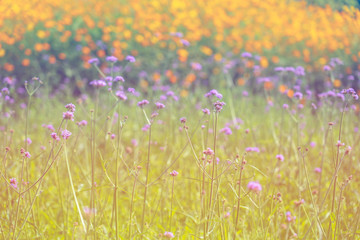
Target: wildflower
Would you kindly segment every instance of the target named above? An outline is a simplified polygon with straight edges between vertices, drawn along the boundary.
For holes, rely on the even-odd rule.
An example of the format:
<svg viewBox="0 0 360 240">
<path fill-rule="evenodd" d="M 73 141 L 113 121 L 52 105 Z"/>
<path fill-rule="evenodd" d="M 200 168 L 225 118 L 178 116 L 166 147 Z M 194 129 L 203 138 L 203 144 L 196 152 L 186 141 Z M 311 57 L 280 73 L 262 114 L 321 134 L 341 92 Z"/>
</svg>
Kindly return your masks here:
<svg viewBox="0 0 360 240">
<path fill-rule="evenodd" d="M 32 157 L 31 156 L 29 152 L 25 152 L 24 155 L 24 157 L 28 158 Z"/>
<path fill-rule="evenodd" d="M 106 61 L 108 62 L 115 63 L 119 60 L 115 57 L 113 56 L 110 56 L 106 57 Z"/>
<path fill-rule="evenodd" d="M 346 155 L 350 153 L 352 149 L 350 146 L 348 146 L 345 151 L 345 153 Z"/>
<path fill-rule="evenodd" d="M 200 63 L 194 62 L 190 64 L 192 65 L 191 66 L 193 70 L 200 71 L 202 70 L 202 65 Z"/>
<path fill-rule="evenodd" d="M 33 141 L 29 138 L 27 138 L 27 143 L 29 146 L 32 142 Z"/>
<path fill-rule="evenodd" d="M 275 67 L 274 70 L 276 72 L 283 72 L 285 69 L 282 67 Z"/>
<path fill-rule="evenodd" d="M 225 104 L 226 103 L 218 101 L 213 104 L 216 112 L 220 112 Z"/>
<path fill-rule="evenodd" d="M 323 68 L 324 71 L 331 71 L 331 67 L 327 65 L 326 64 Z"/>
<path fill-rule="evenodd" d="M 50 134 L 52 135 L 51 136 L 54 140 L 58 141 L 61 139 L 56 135 L 58 134 L 54 132 Z"/>
<path fill-rule="evenodd" d="M 314 142 L 310 142 L 310 147 L 314 148 L 316 145 L 316 143 Z"/>
<path fill-rule="evenodd" d="M 101 80 L 94 80 L 89 83 L 89 84 L 95 87 L 103 87 L 107 85 L 105 81 Z"/>
<path fill-rule="evenodd" d="M 231 135 L 232 133 L 232 132 L 231 128 L 227 127 L 224 127 L 224 128 L 220 130 L 220 132 L 225 134 L 226 135 Z"/>
<path fill-rule="evenodd" d="M 288 109 L 289 108 L 288 104 L 283 104 L 283 109 Z"/>
<path fill-rule="evenodd" d="M 63 119 L 68 120 L 74 121 L 74 116 L 73 112 L 66 111 L 68 112 L 64 112 L 63 115 Z"/>
<path fill-rule="evenodd" d="M 186 123 L 186 119 L 187 118 L 183 117 L 181 119 L 180 117 L 180 122 L 184 124 Z"/>
<path fill-rule="evenodd" d="M 157 102 L 155 104 L 157 108 L 157 109 L 161 109 L 165 108 L 165 105 L 163 103 Z"/>
<path fill-rule="evenodd" d="M 10 183 L 16 190 L 17 188 L 17 183 L 16 178 L 12 178 L 10 179 Z"/>
<path fill-rule="evenodd" d="M 75 112 L 75 105 L 71 103 L 68 104 L 64 107 L 70 112 Z"/>
<path fill-rule="evenodd" d="M 217 90 L 214 89 L 210 91 L 204 95 L 205 97 L 209 98 L 213 96 L 215 96 L 219 99 L 222 99 L 223 95 L 222 97 L 222 93 L 221 95 Z"/>
<path fill-rule="evenodd" d="M 145 99 L 139 102 L 138 103 L 137 105 L 142 108 L 143 107 L 148 104 L 149 104 L 149 101 Z"/>
<path fill-rule="evenodd" d="M 127 56 L 126 56 L 125 60 L 129 61 L 130 62 L 135 62 L 136 60 L 134 56 L 129 55 Z"/>
<path fill-rule="evenodd" d="M 81 120 L 83 121 L 78 122 L 77 125 L 80 126 L 86 126 L 88 124 L 86 120 Z"/>
<path fill-rule="evenodd" d="M 289 212 L 286 212 L 286 218 L 288 222 L 294 222 L 296 219 L 296 217 L 291 215 L 291 212 L 287 211 Z"/>
<path fill-rule="evenodd" d="M 138 141 L 136 139 L 132 139 L 131 142 L 133 146 L 137 146 L 138 145 Z"/>
<path fill-rule="evenodd" d="M 97 58 L 93 58 L 87 61 L 89 62 L 87 63 L 97 65 L 99 64 L 99 59 Z"/>
<path fill-rule="evenodd" d="M 207 156 L 209 156 L 214 155 L 214 151 L 210 148 L 207 148 L 207 149 L 203 151 L 203 154 Z"/>
<path fill-rule="evenodd" d="M 149 124 L 145 124 L 143 128 L 142 127 L 142 131 L 144 131 L 144 132 L 149 130 L 150 126 Z"/>
<path fill-rule="evenodd" d="M 127 97 L 123 91 L 117 91 L 115 95 L 117 96 L 119 100 L 123 100 L 123 101 L 127 100 Z"/>
<path fill-rule="evenodd" d="M 165 232 L 164 235 L 166 238 L 174 238 L 174 234 L 171 232 Z"/>
<path fill-rule="evenodd" d="M 277 156 L 276 154 L 276 159 L 282 162 L 284 161 L 284 156 L 280 154 L 278 154 Z"/>
<path fill-rule="evenodd" d="M 111 134 L 110 138 L 113 140 L 114 138 L 115 140 L 116 135 L 115 134 Z"/>
<path fill-rule="evenodd" d="M 210 110 L 208 108 L 204 108 L 203 110 L 202 108 L 202 112 L 205 114 L 210 115 Z"/>
<path fill-rule="evenodd" d="M 0 91 L 5 94 L 9 94 L 10 93 L 8 88 L 4 87 L 6 88 L 4 88 Z"/>
<path fill-rule="evenodd" d="M 249 147 L 244 150 L 247 152 L 260 152 L 259 148 L 257 147 Z"/>
<path fill-rule="evenodd" d="M 303 94 L 300 92 L 296 92 L 294 95 L 294 97 L 300 100 L 303 98 Z"/>
<path fill-rule="evenodd" d="M 176 177 L 179 173 L 177 171 L 173 170 L 174 171 L 170 172 L 170 175 L 174 177 Z"/>
<path fill-rule="evenodd" d="M 242 95 L 245 97 L 248 97 L 249 95 L 247 91 L 243 91 Z"/>
<path fill-rule="evenodd" d="M 184 39 L 180 39 L 180 42 L 185 46 L 189 46 L 190 44 L 190 42 L 188 40 Z"/>
<path fill-rule="evenodd" d="M 314 172 L 317 173 L 321 173 L 322 171 L 322 169 L 318 167 L 314 169 Z"/>
<path fill-rule="evenodd" d="M 247 188 L 251 191 L 256 192 L 254 193 L 259 193 L 262 189 L 262 187 L 260 183 L 258 182 L 250 181 L 247 186 Z"/>
<path fill-rule="evenodd" d="M 226 212 L 224 215 L 224 218 L 229 218 L 230 216 L 230 212 Z"/>
<path fill-rule="evenodd" d="M 251 58 L 252 56 L 252 54 L 248 52 L 243 52 L 241 55 L 241 57 L 246 58 Z"/>
<path fill-rule="evenodd" d="M 118 81 L 125 82 L 124 78 L 121 76 L 116 76 L 114 79 L 115 82 L 120 82 Z"/>
<path fill-rule="evenodd" d="M 338 139 L 336 146 L 338 147 L 345 146 L 345 143 L 341 143 L 340 139 L 339 141 Z"/>
<path fill-rule="evenodd" d="M 66 140 L 73 134 L 71 132 L 65 129 L 65 130 L 62 131 L 61 136 L 64 137 L 62 138 Z"/>
</svg>

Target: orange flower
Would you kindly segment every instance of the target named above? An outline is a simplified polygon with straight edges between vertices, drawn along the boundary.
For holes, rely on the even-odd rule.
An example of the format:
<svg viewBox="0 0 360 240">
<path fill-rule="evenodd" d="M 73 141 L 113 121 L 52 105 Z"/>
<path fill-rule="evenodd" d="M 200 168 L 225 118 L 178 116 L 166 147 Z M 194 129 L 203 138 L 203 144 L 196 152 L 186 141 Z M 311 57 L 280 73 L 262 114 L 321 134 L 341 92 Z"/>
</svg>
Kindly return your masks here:
<svg viewBox="0 0 360 240">
<path fill-rule="evenodd" d="M 13 65 L 9 63 L 5 63 L 4 65 L 4 69 L 9 72 L 15 71 L 14 70 L 14 65 Z"/>
<path fill-rule="evenodd" d="M 54 55 L 50 55 L 49 58 L 49 63 L 51 64 L 55 64 L 56 62 L 56 57 Z"/>
<path fill-rule="evenodd" d="M 22 61 L 22 65 L 25 66 L 25 67 L 30 65 L 30 60 L 28 59 L 23 59 Z"/>
<path fill-rule="evenodd" d="M 333 83 L 334 87 L 338 88 L 339 87 L 342 85 L 341 81 L 339 79 L 335 79 Z"/>
</svg>

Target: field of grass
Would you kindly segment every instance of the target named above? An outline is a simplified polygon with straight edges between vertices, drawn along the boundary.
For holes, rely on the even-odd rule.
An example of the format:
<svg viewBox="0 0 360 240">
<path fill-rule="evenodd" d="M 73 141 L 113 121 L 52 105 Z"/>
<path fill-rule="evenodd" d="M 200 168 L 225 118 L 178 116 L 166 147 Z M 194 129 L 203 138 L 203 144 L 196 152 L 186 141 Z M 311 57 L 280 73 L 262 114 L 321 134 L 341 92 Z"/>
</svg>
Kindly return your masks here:
<svg viewBox="0 0 360 240">
<path fill-rule="evenodd" d="M 359 9 L 345 7 L 341 11 L 309 5 L 302 1 L 247 1 L 228 1 L 228 6 L 217 0 L 210 0 L 206 9 L 203 1 L 88 1 L 50 1 L 30 0 L 21 7 L 16 1 L 5 1 L 0 7 L 0 88 L 0 239 L 249 239 L 360 239 L 360 151 L 359 56 Z M 303 24 L 292 20 L 294 16 L 304 20 Z"/>
</svg>

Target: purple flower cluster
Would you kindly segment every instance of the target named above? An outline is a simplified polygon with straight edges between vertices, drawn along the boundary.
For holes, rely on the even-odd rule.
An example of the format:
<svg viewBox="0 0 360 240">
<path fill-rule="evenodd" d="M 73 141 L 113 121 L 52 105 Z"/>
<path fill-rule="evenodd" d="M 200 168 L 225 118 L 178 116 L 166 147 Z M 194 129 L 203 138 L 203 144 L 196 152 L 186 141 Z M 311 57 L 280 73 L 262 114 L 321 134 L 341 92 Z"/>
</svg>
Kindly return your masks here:
<svg viewBox="0 0 360 240">
<path fill-rule="evenodd" d="M 213 104 L 216 112 L 220 112 L 225 104 L 224 102 L 217 101 Z"/>
<path fill-rule="evenodd" d="M 218 92 L 218 91 L 214 89 L 210 91 L 204 95 L 205 97 L 209 98 L 213 96 L 215 96 L 219 99 L 222 99 L 223 95 Z"/>
<path fill-rule="evenodd" d="M 257 147 L 248 147 L 244 150 L 247 152 L 260 152 L 259 148 Z"/>
<path fill-rule="evenodd" d="M 251 191 L 256 192 L 254 193 L 259 193 L 262 189 L 262 187 L 260 183 L 255 181 L 250 181 L 247 186 L 247 188 Z"/>
<path fill-rule="evenodd" d="M 150 104 L 149 103 L 149 101 L 145 99 L 143 100 L 138 102 L 137 105 L 142 108 L 146 105 Z"/>
</svg>

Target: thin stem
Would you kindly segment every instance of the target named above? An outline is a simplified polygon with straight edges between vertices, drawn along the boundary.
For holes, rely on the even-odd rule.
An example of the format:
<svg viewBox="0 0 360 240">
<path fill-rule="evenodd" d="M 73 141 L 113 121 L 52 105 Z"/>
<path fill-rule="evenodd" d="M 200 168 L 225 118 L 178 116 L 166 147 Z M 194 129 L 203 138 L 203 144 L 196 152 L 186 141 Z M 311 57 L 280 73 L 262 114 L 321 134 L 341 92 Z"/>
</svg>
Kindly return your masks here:
<svg viewBox="0 0 360 240">
<path fill-rule="evenodd" d="M 74 187 L 71 173 L 68 158 L 67 153 L 66 142 L 64 145 L 65 159 L 67 167 L 68 177 L 69 175 L 69 180 L 71 187 L 71 188 L 74 198 L 78 211 L 80 219 L 84 229 L 85 234 L 86 232 L 86 228 L 85 223 L 83 217 L 81 213 L 81 210 L 77 199 L 76 194 Z"/>
<path fill-rule="evenodd" d="M 150 124 L 149 130 L 148 147 L 147 162 L 146 167 L 146 171 L 145 188 L 144 192 L 143 209 L 142 213 L 141 230 L 141 239 L 143 239 L 144 228 L 145 220 L 146 205 L 148 186 L 149 177 L 150 159 L 151 139 L 151 133 L 152 125 Z M 145 116 L 146 114 L 144 110 Z"/>
</svg>

